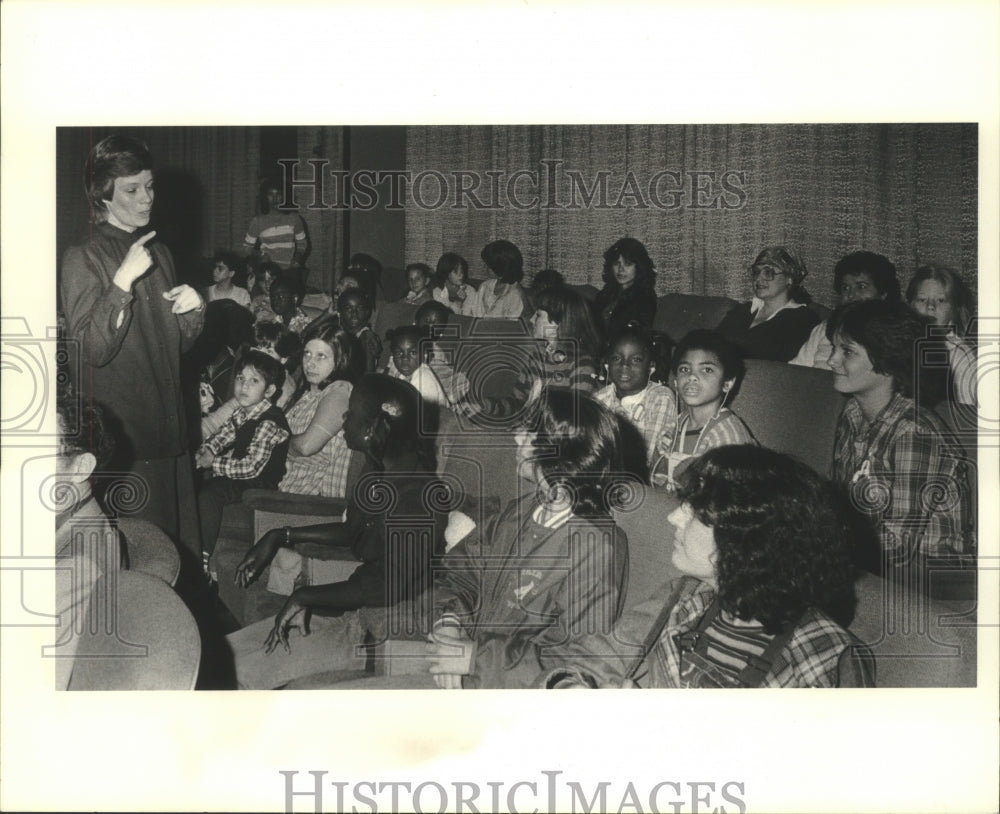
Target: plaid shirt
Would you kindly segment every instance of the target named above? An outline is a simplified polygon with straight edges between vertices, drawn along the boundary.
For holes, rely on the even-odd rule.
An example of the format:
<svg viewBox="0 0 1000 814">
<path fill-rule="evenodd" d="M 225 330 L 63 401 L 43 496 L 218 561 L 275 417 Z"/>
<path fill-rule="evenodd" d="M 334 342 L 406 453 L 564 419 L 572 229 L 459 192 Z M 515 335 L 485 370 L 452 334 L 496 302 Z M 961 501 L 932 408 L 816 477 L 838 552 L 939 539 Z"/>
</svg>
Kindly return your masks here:
<svg viewBox="0 0 1000 814">
<path fill-rule="evenodd" d="M 281 428 L 271 420 L 259 422 L 245 457 L 234 458 L 230 449 L 234 443 L 238 429 L 249 421 L 255 421 L 273 406 L 266 397 L 249 409 L 239 407 L 219 430 L 203 446 L 216 456 L 212 464 L 212 470 L 214 474 L 236 480 L 249 480 L 258 476 L 270 459 L 273 449 L 290 437 L 289 432 Z"/>
<path fill-rule="evenodd" d="M 633 679 L 638 686 L 653 688 L 683 688 L 687 686 L 682 679 L 683 655 L 676 638 L 694 630 L 716 596 L 715 590 L 705 582 L 683 577 L 684 583 L 656 642 L 641 659 L 641 645 L 657 620 L 664 606 L 662 598 L 648 601 L 624 615 L 610 633 L 601 633 L 583 640 L 566 666 L 549 672 L 538 682 L 544 687 L 586 686 L 597 687 L 621 687 L 638 659 L 639 663 Z M 766 688 L 805 687 L 874 686 L 873 661 L 870 651 L 851 634 L 835 623 L 821 611 L 811 608 L 800 619 L 788 643 L 776 656 L 760 686 Z M 674 583 L 659 593 L 670 595 L 678 583 Z"/>
<path fill-rule="evenodd" d="M 917 407 L 912 399 L 895 394 L 886 407 L 868 424 L 855 398 L 846 404 L 838 422 L 832 471 L 833 479 L 848 489 L 855 506 L 875 523 L 880 535 L 883 551 L 890 553 L 890 561 L 907 559 L 917 551 L 924 554 L 973 553 L 974 535 L 969 525 L 971 514 L 966 462 L 959 451 L 944 440 L 945 427 L 932 411 Z"/>
<path fill-rule="evenodd" d="M 595 393 L 595 398 L 613 411 L 622 415 L 638 428 L 646 444 L 648 463 L 652 463 L 657 454 L 656 447 L 657 441 L 665 434 L 672 436 L 676 428 L 677 412 L 677 403 L 673 391 L 668 387 L 656 382 L 650 382 L 642 392 L 634 397 L 626 397 L 627 404 L 623 404 L 616 394 L 614 385 L 610 384 Z"/>
</svg>

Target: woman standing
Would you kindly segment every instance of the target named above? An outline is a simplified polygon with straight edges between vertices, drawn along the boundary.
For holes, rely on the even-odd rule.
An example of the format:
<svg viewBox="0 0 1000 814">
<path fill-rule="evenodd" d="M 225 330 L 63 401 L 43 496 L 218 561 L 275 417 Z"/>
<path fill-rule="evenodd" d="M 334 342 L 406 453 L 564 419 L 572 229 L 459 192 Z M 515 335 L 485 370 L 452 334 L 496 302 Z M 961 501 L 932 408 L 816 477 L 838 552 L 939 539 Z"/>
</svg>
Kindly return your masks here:
<svg viewBox="0 0 1000 814">
<path fill-rule="evenodd" d="M 135 515 L 154 522 L 182 545 L 183 553 L 193 555 L 196 572 L 199 546 L 193 477 L 181 389 L 180 354 L 191 346 L 203 328 L 205 302 L 189 285 L 178 285 L 171 253 L 148 228 L 154 197 L 153 158 L 144 144 L 132 138 L 112 135 L 95 144 L 84 167 L 84 184 L 90 203 L 92 228 L 86 242 L 66 250 L 61 270 L 60 293 L 69 338 L 79 344 L 81 363 L 74 382 L 86 406 L 99 402 L 118 427 L 122 457 L 115 463 L 138 477 Z"/>
<path fill-rule="evenodd" d="M 801 284 L 808 272 L 802 259 L 789 248 L 778 246 L 764 249 L 756 258 L 750 269 L 754 294 L 752 301 L 735 307 L 728 312 L 716 330 L 741 348 L 747 358 L 759 358 L 787 362 L 793 358 L 820 320 L 806 305 L 812 300 Z"/>
</svg>

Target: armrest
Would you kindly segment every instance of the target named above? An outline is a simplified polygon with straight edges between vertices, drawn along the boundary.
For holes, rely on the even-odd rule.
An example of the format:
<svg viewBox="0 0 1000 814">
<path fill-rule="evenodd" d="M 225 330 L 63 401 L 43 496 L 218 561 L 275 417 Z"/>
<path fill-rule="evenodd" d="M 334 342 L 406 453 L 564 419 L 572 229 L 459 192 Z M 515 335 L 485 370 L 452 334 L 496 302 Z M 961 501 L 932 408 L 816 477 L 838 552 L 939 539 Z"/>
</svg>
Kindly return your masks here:
<svg viewBox="0 0 1000 814">
<path fill-rule="evenodd" d="M 334 518 L 342 516 L 347 507 L 347 500 L 343 498 L 331 498 L 314 495 L 300 495 L 281 492 L 276 490 L 250 489 L 245 492 L 242 499 L 244 504 L 255 511 Z"/>
</svg>

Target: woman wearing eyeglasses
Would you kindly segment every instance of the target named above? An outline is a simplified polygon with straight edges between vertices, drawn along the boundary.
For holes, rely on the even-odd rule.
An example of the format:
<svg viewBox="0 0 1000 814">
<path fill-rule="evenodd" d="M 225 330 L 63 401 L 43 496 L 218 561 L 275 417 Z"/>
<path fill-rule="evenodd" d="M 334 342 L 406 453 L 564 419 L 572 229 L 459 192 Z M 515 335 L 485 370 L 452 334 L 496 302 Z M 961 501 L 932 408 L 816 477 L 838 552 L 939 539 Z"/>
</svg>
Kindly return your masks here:
<svg viewBox="0 0 1000 814">
<path fill-rule="evenodd" d="M 741 348 L 747 358 L 771 359 L 786 362 L 792 359 L 820 320 L 818 316 L 807 306 L 812 299 L 801 284 L 808 272 L 803 261 L 792 249 L 781 246 L 765 248 L 756 258 L 750 269 L 754 296 L 750 302 L 739 305 L 729 311 L 716 330 Z"/>
</svg>

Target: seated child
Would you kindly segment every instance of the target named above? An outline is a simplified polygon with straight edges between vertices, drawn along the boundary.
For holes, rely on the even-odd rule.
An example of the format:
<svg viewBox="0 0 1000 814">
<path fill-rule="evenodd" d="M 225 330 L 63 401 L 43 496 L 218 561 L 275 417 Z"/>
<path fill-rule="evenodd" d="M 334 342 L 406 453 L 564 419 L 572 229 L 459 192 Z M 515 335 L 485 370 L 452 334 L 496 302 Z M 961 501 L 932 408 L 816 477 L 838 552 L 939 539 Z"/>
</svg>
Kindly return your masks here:
<svg viewBox="0 0 1000 814">
<path fill-rule="evenodd" d="M 907 286 L 906 299 L 912 309 L 931 322 L 948 358 L 948 367 L 938 366 L 935 370 L 925 366 L 921 371 L 921 376 L 938 378 L 935 395 L 948 400 L 964 414 L 969 426 L 976 426 L 975 407 L 977 403 L 977 352 L 969 327 L 975 308 L 975 301 L 969 288 L 955 272 L 943 266 L 921 266 Z"/>
<path fill-rule="evenodd" d="M 273 283 L 281 274 L 280 266 L 272 262 L 264 262 L 259 264 L 251 290 L 252 299 L 249 308 L 257 322 L 276 320 L 275 315 L 271 308 L 270 293 L 270 288 Z"/>
<path fill-rule="evenodd" d="M 736 346 L 716 331 L 697 329 L 685 336 L 675 349 L 673 369 L 675 393 L 684 406 L 673 433 L 661 437 L 657 443 L 658 457 L 653 467 L 653 484 L 676 488 L 679 475 L 692 459 L 715 447 L 732 444 L 757 443 L 751 432 L 739 417 L 725 406 L 727 399 L 737 390 L 745 370 L 740 351 Z"/>
<path fill-rule="evenodd" d="M 426 363 L 436 376 L 448 399 L 449 403 L 453 403 L 462 398 L 468 391 L 469 383 L 464 373 L 456 373 L 454 369 L 454 360 L 456 356 L 458 341 L 440 338 L 452 312 L 447 306 L 433 299 L 418 307 L 414 319 L 414 325 L 428 329 L 432 340 Z M 398 371 L 391 355 L 385 371 L 390 376 L 398 376 Z"/>
<path fill-rule="evenodd" d="M 914 347 L 925 334 L 925 322 L 905 305 L 874 300 L 841 305 L 828 319 L 828 336 L 834 347 L 830 359 L 836 391 L 849 396 L 837 425 L 832 472 L 833 480 L 850 491 L 854 505 L 867 516 L 881 543 L 883 571 L 902 574 L 905 566 L 920 566 L 927 557 L 951 557 L 975 554 L 975 535 L 966 461 L 960 447 L 947 443 L 943 422 L 933 411 L 914 400 L 916 386 L 926 384 L 914 378 Z"/>
<path fill-rule="evenodd" d="M 239 501 L 244 491 L 250 488 L 276 489 L 285 472 L 290 432 L 283 412 L 274 404 L 284 380 L 284 370 L 278 360 L 258 351 L 249 351 L 241 357 L 236 367 L 235 396 L 238 406 L 231 417 L 218 432 L 206 440 L 196 453 L 195 463 L 198 468 L 210 469 L 214 476 L 202 485 L 198 495 L 203 558 L 206 568 L 218 536 L 223 509 L 227 504 Z"/>
<path fill-rule="evenodd" d="M 468 283 L 468 262 L 457 253 L 447 252 L 441 256 L 437 263 L 433 293 L 434 300 L 444 305 L 451 311 L 458 314 L 468 314 L 466 304 L 470 302 L 469 297 L 475 293 L 475 288 Z"/>
<path fill-rule="evenodd" d="M 375 372 L 382 352 L 382 343 L 372 327 L 370 322 L 372 310 L 371 303 L 361 288 L 353 287 L 345 290 L 338 296 L 337 303 L 341 327 L 357 340 L 364 353 L 363 373 Z"/>
<path fill-rule="evenodd" d="M 213 276 L 213 285 L 208 287 L 207 292 L 206 303 L 222 299 L 229 299 L 248 309 L 251 304 L 251 296 L 243 284 L 246 272 L 245 261 L 234 252 L 216 251 L 214 259 Z"/>
<path fill-rule="evenodd" d="M 616 416 L 593 399 L 563 387 L 546 390 L 522 429 L 516 433 L 520 473 L 535 483 L 524 498 L 512 502 L 488 524 L 483 534 L 472 533 L 446 554 L 434 585 L 434 623 L 428 648 L 429 670 L 437 685 L 444 688 L 519 688 L 532 686 L 540 672 L 561 663 L 566 649 L 589 631 L 609 631 L 623 608 L 628 567 L 628 541 L 611 516 L 616 475 L 621 472 L 620 438 Z"/>
<path fill-rule="evenodd" d="M 271 310 L 274 316 L 272 321 L 280 321 L 287 329 L 300 334 L 312 321 L 298 306 L 294 283 L 280 276 L 272 282 L 270 289 L 270 298 Z"/>
<path fill-rule="evenodd" d="M 539 686 L 561 688 L 630 687 L 653 688 L 840 687 L 875 686 L 872 653 L 845 629 L 852 622 L 857 602 L 854 585 L 856 573 L 851 558 L 851 526 L 846 505 L 829 482 L 804 464 L 773 450 L 744 445 L 711 449 L 688 467 L 678 495 L 682 502 L 665 520 L 674 528 L 671 562 L 681 576 L 664 586 L 660 596 L 626 613 L 610 633 L 602 632 L 569 644 L 563 665 L 540 677 Z"/>
<path fill-rule="evenodd" d="M 409 290 L 404 299 L 407 304 L 418 305 L 428 301 L 432 298 L 431 290 L 429 286 L 432 276 L 431 268 L 423 263 L 412 263 L 407 266 L 405 271 Z"/>
<path fill-rule="evenodd" d="M 427 361 L 432 351 L 431 331 L 426 327 L 410 325 L 390 330 L 387 335 L 391 353 L 391 361 L 395 370 L 395 376 L 412 384 L 418 391 L 425 402 L 443 407 L 449 406 L 450 402 L 441 383 Z"/>
<path fill-rule="evenodd" d="M 646 445 L 647 462 L 651 465 L 657 455 L 657 443 L 663 435 L 674 436 L 678 412 L 675 395 L 669 387 L 650 379 L 657 367 L 653 362 L 655 352 L 653 339 L 641 327 L 625 327 L 609 344 L 605 366 L 610 383 L 595 394 L 596 399 L 627 419 L 639 430 Z"/>
</svg>

